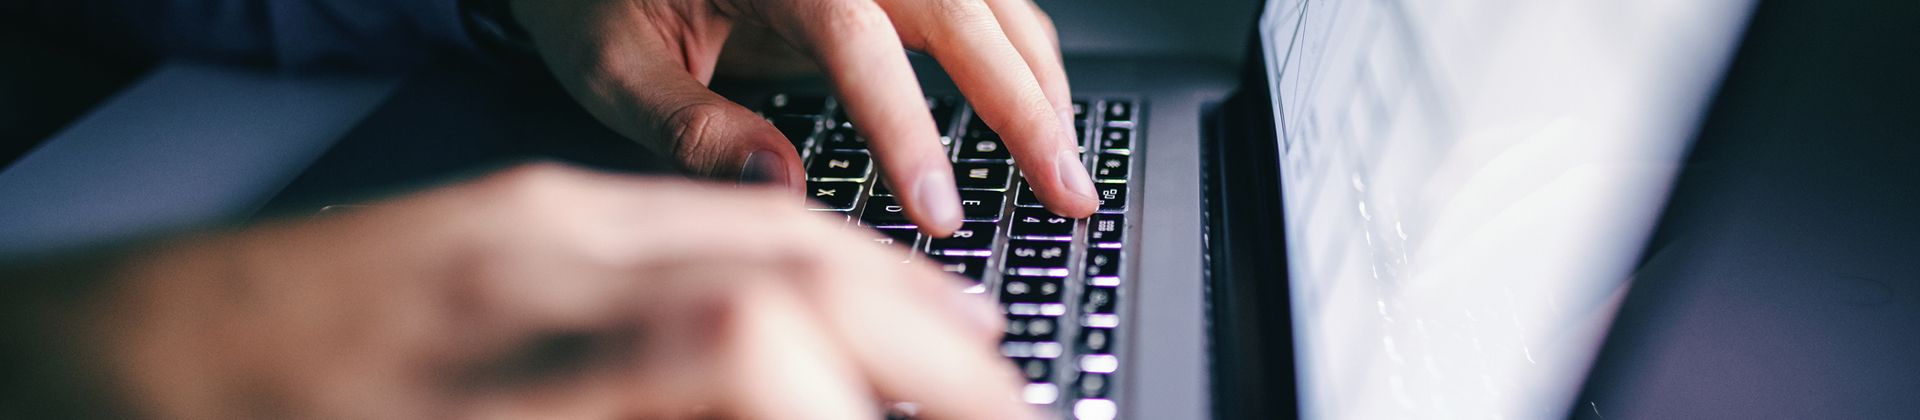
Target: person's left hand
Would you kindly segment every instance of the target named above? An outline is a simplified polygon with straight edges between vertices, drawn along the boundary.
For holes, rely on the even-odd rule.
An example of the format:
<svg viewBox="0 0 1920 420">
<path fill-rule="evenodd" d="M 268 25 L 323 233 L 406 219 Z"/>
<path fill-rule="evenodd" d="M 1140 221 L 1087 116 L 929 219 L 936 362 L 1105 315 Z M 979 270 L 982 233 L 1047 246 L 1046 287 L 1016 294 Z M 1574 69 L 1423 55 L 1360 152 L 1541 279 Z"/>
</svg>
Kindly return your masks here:
<svg viewBox="0 0 1920 420">
<path fill-rule="evenodd" d="M 362 210 L 165 242 L 127 257 L 96 296 L 62 307 L 50 323 L 96 361 L 95 373 L 114 391 L 90 401 L 124 401 L 130 416 L 165 419 L 240 418 L 880 418 L 883 401 L 912 401 L 936 419 L 1033 419 L 1035 411 L 1017 398 L 1021 377 L 996 351 L 1003 319 L 986 298 L 959 293 L 965 282 L 921 261 L 903 265 L 906 248 L 880 245 L 826 214 L 802 209 L 773 191 L 614 175 L 543 164 L 514 169 L 476 181 L 375 204 Z"/>
<path fill-rule="evenodd" d="M 922 50 L 938 60 L 981 116 L 1001 136 L 1037 197 L 1055 213 L 1071 217 L 1088 217 L 1097 206 L 1092 183 L 1078 153 L 1069 88 L 1051 22 L 1030 0 L 512 0 L 513 15 L 528 31 L 545 62 L 578 101 L 615 130 L 677 160 L 696 173 L 721 178 L 742 177 L 766 180 L 798 191 L 804 184 L 799 154 L 769 122 L 707 89 L 725 46 L 766 45 L 769 34 L 813 60 L 826 73 L 910 217 L 927 234 L 944 237 L 959 227 L 962 217 L 953 175 L 904 49 Z M 770 60 L 792 56 L 779 48 L 769 48 Z M 755 38 L 736 43 L 735 34 Z"/>
</svg>

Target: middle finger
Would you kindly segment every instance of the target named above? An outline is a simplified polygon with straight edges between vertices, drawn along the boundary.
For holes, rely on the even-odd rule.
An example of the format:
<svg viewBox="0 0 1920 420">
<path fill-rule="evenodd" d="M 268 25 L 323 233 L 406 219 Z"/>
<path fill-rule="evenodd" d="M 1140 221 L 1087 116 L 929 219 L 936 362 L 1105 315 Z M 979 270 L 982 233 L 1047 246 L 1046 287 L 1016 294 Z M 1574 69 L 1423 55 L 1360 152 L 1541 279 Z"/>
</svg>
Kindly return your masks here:
<svg viewBox="0 0 1920 420">
<path fill-rule="evenodd" d="M 972 104 L 978 115 L 1001 136 L 1037 196 L 1051 211 L 1070 217 L 1085 217 L 1094 212 L 1097 205 L 1091 181 L 1079 155 L 1077 138 L 1072 127 L 1070 102 L 1052 100 L 1035 72 L 1044 69 L 1058 96 L 1065 98 L 1064 74 L 1056 58 L 1038 56 L 1046 53 L 1036 46 L 1023 53 L 1008 36 L 1011 29 L 1043 41 L 1037 19 L 1012 19 L 1020 16 L 1010 9 L 1005 13 L 1017 27 L 1003 27 L 994 10 L 981 0 L 882 0 L 881 5 L 895 21 L 907 46 L 925 51 L 939 61 Z M 1030 63 L 1038 63 L 1048 66 L 1036 70 Z"/>
</svg>

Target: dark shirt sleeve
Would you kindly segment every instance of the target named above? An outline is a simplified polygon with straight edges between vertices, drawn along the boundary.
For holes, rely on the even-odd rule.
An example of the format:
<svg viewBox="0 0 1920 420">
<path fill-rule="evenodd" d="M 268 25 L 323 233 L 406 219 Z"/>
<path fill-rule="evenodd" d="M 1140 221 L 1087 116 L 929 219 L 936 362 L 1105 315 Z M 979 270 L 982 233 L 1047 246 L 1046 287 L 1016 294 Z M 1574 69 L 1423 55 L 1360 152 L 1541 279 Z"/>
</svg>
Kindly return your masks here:
<svg viewBox="0 0 1920 420">
<path fill-rule="evenodd" d="M 201 59 L 267 65 L 293 70 L 336 68 L 404 69 L 442 52 L 472 53 L 474 47 L 462 23 L 459 0 L 2 0 L 6 13 L 36 28 L 37 35 L 61 37 L 116 52 L 153 56 L 183 56 Z"/>
</svg>

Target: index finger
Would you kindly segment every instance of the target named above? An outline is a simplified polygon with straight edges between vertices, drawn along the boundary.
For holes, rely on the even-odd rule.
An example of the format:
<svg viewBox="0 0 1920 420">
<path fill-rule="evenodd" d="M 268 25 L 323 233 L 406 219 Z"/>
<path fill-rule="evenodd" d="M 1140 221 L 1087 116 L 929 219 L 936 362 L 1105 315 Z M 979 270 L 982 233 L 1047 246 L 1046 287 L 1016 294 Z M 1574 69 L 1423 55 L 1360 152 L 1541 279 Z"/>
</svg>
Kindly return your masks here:
<svg viewBox="0 0 1920 420">
<path fill-rule="evenodd" d="M 870 141 L 868 145 L 911 220 L 930 235 L 943 238 L 959 228 L 962 218 L 957 189 L 934 123 L 898 35 L 885 12 L 871 2 L 852 0 L 746 0 L 779 35 L 807 51 L 826 71 L 851 118 L 859 122 L 859 129 Z"/>
</svg>

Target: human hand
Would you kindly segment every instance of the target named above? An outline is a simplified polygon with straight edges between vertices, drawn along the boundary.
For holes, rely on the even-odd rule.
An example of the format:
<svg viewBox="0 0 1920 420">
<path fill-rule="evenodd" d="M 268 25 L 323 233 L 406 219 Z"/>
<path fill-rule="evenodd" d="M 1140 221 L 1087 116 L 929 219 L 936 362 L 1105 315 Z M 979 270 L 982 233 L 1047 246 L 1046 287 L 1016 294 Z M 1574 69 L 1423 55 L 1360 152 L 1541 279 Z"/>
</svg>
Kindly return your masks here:
<svg viewBox="0 0 1920 420">
<path fill-rule="evenodd" d="M 760 189 L 714 188 L 680 181 L 628 178 L 543 164 L 335 216 L 192 239 L 134 259 L 113 288 L 81 307 L 75 329 L 91 331 L 91 343 L 136 412 L 159 418 L 428 418 L 624 417 L 879 418 L 882 401 L 914 401 L 928 418 L 1031 418 L 1030 408 L 1018 401 L 1016 372 L 994 352 L 1001 321 L 988 302 L 960 293 L 962 283 L 925 265 L 899 263 L 908 250 L 880 246 L 824 216 L 792 207 L 786 197 Z"/>
<path fill-rule="evenodd" d="M 851 118 L 857 121 L 887 179 L 906 206 L 907 215 L 928 234 L 943 237 L 960 227 L 962 217 L 952 173 L 903 48 L 925 51 L 941 63 L 984 120 L 1000 134 L 1041 202 L 1057 214 L 1085 218 L 1097 209 L 1091 181 L 1077 153 L 1069 91 L 1051 21 L 1029 0 L 512 0 L 513 15 L 526 28 L 547 64 L 577 100 L 602 122 L 706 176 L 763 178 L 799 191 L 804 185 L 798 153 L 772 125 L 705 88 L 731 34 L 772 34 L 815 61 L 829 77 Z"/>
</svg>

